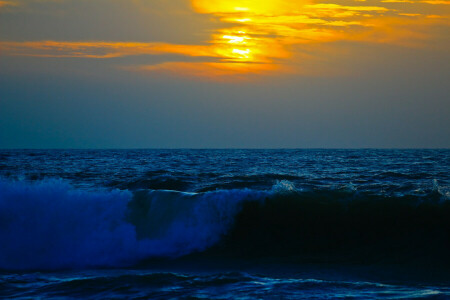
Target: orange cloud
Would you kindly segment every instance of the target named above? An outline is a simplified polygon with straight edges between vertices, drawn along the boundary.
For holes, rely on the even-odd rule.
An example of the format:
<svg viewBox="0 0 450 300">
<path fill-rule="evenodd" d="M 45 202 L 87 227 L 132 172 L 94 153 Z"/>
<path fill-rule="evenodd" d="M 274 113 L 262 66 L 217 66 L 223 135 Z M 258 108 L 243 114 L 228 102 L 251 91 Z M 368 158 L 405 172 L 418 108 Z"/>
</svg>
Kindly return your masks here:
<svg viewBox="0 0 450 300">
<path fill-rule="evenodd" d="M 381 3 L 391 4 L 400 3 L 411 6 L 406 10 L 372 5 L 343 5 L 335 3 L 315 3 L 311 1 L 273 0 L 264 2 L 259 0 L 191 0 L 193 10 L 198 13 L 210 15 L 215 22 L 224 25 L 210 34 L 211 38 L 202 45 L 189 45 L 162 43 L 115 42 L 95 41 L 74 42 L 68 41 L 0 42 L 1 54 L 46 57 L 71 57 L 105 59 L 118 57 L 171 54 L 183 56 L 200 58 L 198 62 L 186 62 L 168 61 L 155 65 L 133 66 L 126 69 L 141 72 L 162 72 L 168 74 L 180 74 L 203 78 L 242 78 L 248 76 L 296 72 L 294 67 L 298 61 L 307 59 L 295 50 L 298 45 L 318 45 L 338 41 L 349 41 L 371 43 L 386 43 L 410 46 L 427 45 L 426 41 L 433 36 L 431 28 L 437 24 L 448 26 L 448 13 L 443 10 L 429 10 L 426 14 L 421 11 L 423 6 L 449 4 L 448 0 L 427 0 L 419 2 L 410 0 L 382 0 Z"/>
<path fill-rule="evenodd" d="M 18 3 L 11 1 L 0 1 L 0 8 L 2 8 L 8 6 L 17 6 L 18 4 Z"/>
<path fill-rule="evenodd" d="M 0 47 L 2 50 L 2 54 L 11 55 L 33 56 L 46 57 L 69 57 L 92 58 L 111 58 L 138 55 L 177 54 L 191 56 L 215 56 L 214 52 L 209 48 L 205 46 L 189 45 L 176 45 L 160 43 L 113 42 L 103 42 L 99 41 L 89 42 L 48 41 L 47 41 L 37 41 L 33 42 L 0 42 Z"/>
<path fill-rule="evenodd" d="M 422 1 L 420 2 L 434 5 L 450 5 L 450 1 L 436 0 L 430 0 L 426 1 Z"/>
<path fill-rule="evenodd" d="M 127 67 L 125 69 L 138 72 L 147 73 L 161 73 L 169 76 L 173 76 L 177 77 L 182 76 L 186 78 L 196 79 L 201 78 L 202 80 L 213 81 L 221 81 L 250 80 L 249 74 L 253 76 L 275 74 L 273 73 L 279 71 L 280 66 L 275 64 L 242 63 L 210 62 L 202 62 L 198 63 L 194 62 L 167 62 L 162 64 Z"/>
</svg>

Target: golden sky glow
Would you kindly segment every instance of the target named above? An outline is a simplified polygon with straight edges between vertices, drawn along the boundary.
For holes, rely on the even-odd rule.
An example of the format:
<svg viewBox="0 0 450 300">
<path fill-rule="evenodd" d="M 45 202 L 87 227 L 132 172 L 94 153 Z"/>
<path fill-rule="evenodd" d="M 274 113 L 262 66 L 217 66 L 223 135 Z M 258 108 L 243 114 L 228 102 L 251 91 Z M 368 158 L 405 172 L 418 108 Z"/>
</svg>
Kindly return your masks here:
<svg viewBox="0 0 450 300">
<path fill-rule="evenodd" d="M 147 65 L 132 65 L 125 69 L 146 72 L 164 72 L 204 78 L 245 77 L 245 75 L 262 74 L 268 75 L 290 72 L 304 72 L 301 65 L 305 57 L 301 47 L 307 45 L 320 48 L 322 44 L 343 41 L 352 42 L 392 44 L 407 47 L 425 47 L 441 34 L 449 33 L 450 1 L 440 0 L 417 1 L 411 0 L 384 0 L 378 1 L 366 0 L 302 1 L 274 0 L 269 1 L 251 0 L 190 0 L 191 13 L 209 16 L 211 21 L 219 24 L 215 30 L 210 33 L 210 39 L 195 45 L 189 45 L 154 41 L 142 42 L 69 41 L 70 35 L 66 41 L 0 41 L 2 55 L 53 57 L 76 57 L 96 59 L 102 59 L 142 55 L 153 55 L 172 54 L 178 56 L 205 58 L 191 62 L 165 61 L 157 64 Z M 13 1 L 0 1 L 0 7 L 14 6 L 20 4 Z M 435 27 L 441 28 L 441 33 L 436 33 Z"/>
</svg>

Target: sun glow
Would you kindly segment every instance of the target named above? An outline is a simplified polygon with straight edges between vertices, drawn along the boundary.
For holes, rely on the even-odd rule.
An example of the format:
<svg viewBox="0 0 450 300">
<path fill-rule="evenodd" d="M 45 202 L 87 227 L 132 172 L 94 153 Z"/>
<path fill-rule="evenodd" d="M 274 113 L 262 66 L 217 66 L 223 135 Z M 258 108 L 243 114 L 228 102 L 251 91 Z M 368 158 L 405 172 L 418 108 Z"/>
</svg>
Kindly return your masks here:
<svg viewBox="0 0 450 300">
<path fill-rule="evenodd" d="M 251 21 L 251 19 L 249 18 L 245 18 L 241 19 L 234 19 L 238 22 L 242 22 L 243 23 Z"/>
<path fill-rule="evenodd" d="M 391 42 L 405 45 L 421 38 L 412 28 L 410 33 L 405 34 L 405 27 L 411 26 L 411 21 L 405 18 L 413 16 L 422 20 L 427 18 L 418 12 L 403 12 L 397 8 L 386 7 L 381 1 L 374 5 L 372 0 L 367 0 L 372 4 L 358 3 L 343 5 L 336 3 L 322 3 L 312 0 L 302 0 L 298 1 L 280 0 L 263 1 L 257 0 L 191 0 L 192 6 L 199 13 L 212 15 L 225 24 L 236 25 L 217 30 L 218 34 L 214 34 L 210 43 L 213 51 L 219 55 L 219 63 L 224 68 L 230 67 L 235 72 L 248 73 L 248 68 L 239 69 L 235 64 L 231 66 L 230 61 L 238 62 L 242 65 L 251 64 L 253 72 L 261 67 L 261 72 L 290 71 L 289 62 L 294 60 L 294 53 L 293 48 L 303 45 L 311 45 L 343 40 L 370 42 Z M 374 33 L 377 29 L 384 33 L 383 37 Z M 444 18 L 448 25 L 448 12 Z"/>
<path fill-rule="evenodd" d="M 314 73 L 311 61 L 321 61 L 320 53 L 333 53 L 327 47 L 334 42 L 395 44 L 404 47 L 422 47 L 433 44 L 429 42 L 437 35 L 433 31 L 438 33 L 450 29 L 450 2 L 438 0 L 274 0 L 190 0 L 193 13 L 206 15 L 216 24 L 209 39 L 190 44 L 146 42 L 68 41 L 32 41 L 20 42 L 6 41 L 0 42 L 1 52 L 10 55 L 49 57 L 72 57 L 98 59 L 118 58 L 128 56 L 172 54 L 177 57 L 181 56 L 196 58 L 187 61 L 174 59 L 151 65 L 139 65 L 127 69 L 156 72 L 158 70 L 169 73 L 213 79 L 226 77 L 242 79 L 247 75 L 271 75 L 289 72 L 306 73 Z M 306 71 L 303 65 L 309 66 Z"/>
<path fill-rule="evenodd" d="M 224 35 L 223 38 L 224 39 L 228 40 L 228 43 L 235 44 L 244 44 L 246 39 L 248 39 L 248 37 L 242 36 L 236 36 Z"/>
<path fill-rule="evenodd" d="M 239 55 L 237 57 L 241 59 L 249 59 L 251 51 L 250 49 L 243 50 L 239 49 L 234 49 L 233 48 L 232 53 Z"/>
</svg>

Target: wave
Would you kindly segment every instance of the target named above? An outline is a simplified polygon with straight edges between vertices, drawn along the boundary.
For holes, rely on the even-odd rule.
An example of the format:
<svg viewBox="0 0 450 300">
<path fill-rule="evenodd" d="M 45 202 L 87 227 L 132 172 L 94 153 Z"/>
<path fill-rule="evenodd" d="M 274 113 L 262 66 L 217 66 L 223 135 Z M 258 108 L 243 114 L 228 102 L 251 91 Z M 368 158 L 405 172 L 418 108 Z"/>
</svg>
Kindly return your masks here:
<svg viewBox="0 0 450 300">
<path fill-rule="evenodd" d="M 267 197 L 264 202 L 245 202 L 241 211 L 236 217 L 233 228 L 223 240 L 217 251 L 242 257 L 273 257 L 284 258 L 289 257 L 300 262 L 376 263 L 430 265 L 449 268 L 450 264 L 450 203 L 447 196 L 435 190 L 425 196 L 404 195 L 395 197 L 363 194 L 348 190 L 333 190 L 329 191 L 309 191 L 278 194 Z"/>
<path fill-rule="evenodd" d="M 134 264 L 142 259 L 152 257 L 177 257 L 197 251 L 202 251 L 213 245 L 228 231 L 239 208 L 240 203 L 258 198 L 260 194 L 249 190 L 239 190 L 221 191 L 199 194 L 170 191 L 161 191 L 145 190 L 133 193 L 126 191 L 87 191 L 76 189 L 66 182 L 59 180 L 46 180 L 35 182 L 0 182 L 0 262 L 0 269 L 51 269 L 126 266 Z"/>
<path fill-rule="evenodd" d="M 138 190 L 133 192 L 114 190 L 86 190 L 76 189 L 63 180 L 44 180 L 35 182 L 15 181 L 0 181 L 0 270 L 49 270 L 71 268 L 118 267 L 130 266 L 151 258 L 175 258 L 194 253 L 247 257 L 275 257 L 298 256 L 305 260 L 315 260 L 319 257 L 329 259 L 348 260 L 372 258 L 381 259 L 401 256 L 405 259 L 428 258 L 439 261 L 442 265 L 450 265 L 447 253 L 450 249 L 450 202 L 437 190 L 425 196 L 384 197 L 361 194 L 355 191 L 298 191 L 289 181 L 280 181 L 272 190 L 260 191 L 248 189 L 221 190 L 199 193 L 190 193 L 162 190 Z"/>
<path fill-rule="evenodd" d="M 269 173 L 265 174 L 243 175 L 227 175 L 216 173 L 200 173 L 190 174 L 182 172 L 177 172 L 166 170 L 147 171 L 144 176 L 132 179 L 113 180 L 108 182 L 107 186 L 114 188 L 130 190 L 146 189 L 159 190 L 193 191 L 201 193 L 219 190 L 240 189 L 250 188 L 260 190 L 272 186 L 274 182 L 287 181 L 299 181 L 302 177 L 286 174 L 275 174 Z M 33 180 L 44 178 L 30 178 Z"/>
<path fill-rule="evenodd" d="M 0 288 L 5 299 L 24 298 L 24 294 L 29 298 L 97 298 L 116 299 L 121 298 L 172 299 L 185 298 L 190 299 L 205 298 L 209 299 L 224 298 L 289 299 L 415 299 L 448 299 L 450 291 L 445 284 L 405 284 L 397 281 L 388 283 L 384 280 L 370 281 L 352 278 L 327 278 L 316 279 L 309 277 L 305 278 L 278 276 L 267 274 L 251 274 L 244 272 L 217 272 L 205 274 L 197 273 L 151 272 L 140 270 L 124 270 L 111 272 L 98 270 L 93 273 L 73 274 L 47 274 L 37 273 L 24 275 L 20 274 L 11 274 Z"/>
<path fill-rule="evenodd" d="M 189 188 L 192 183 L 187 180 L 183 178 L 178 178 L 174 176 L 168 175 L 161 175 L 159 176 L 155 176 L 151 178 L 143 178 L 130 181 L 122 182 L 117 181 L 109 182 L 109 186 L 121 189 L 134 190 L 143 189 L 166 190 L 185 190 Z"/>
</svg>

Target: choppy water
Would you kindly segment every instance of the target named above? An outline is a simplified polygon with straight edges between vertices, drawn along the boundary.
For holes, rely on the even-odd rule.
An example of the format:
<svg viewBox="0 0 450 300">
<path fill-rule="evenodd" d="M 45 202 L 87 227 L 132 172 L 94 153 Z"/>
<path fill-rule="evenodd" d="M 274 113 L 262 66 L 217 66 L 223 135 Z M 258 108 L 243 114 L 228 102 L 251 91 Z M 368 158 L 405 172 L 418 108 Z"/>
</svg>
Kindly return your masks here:
<svg viewBox="0 0 450 300">
<path fill-rule="evenodd" d="M 165 298 L 310 298 L 315 299 L 348 298 L 390 299 L 425 298 L 449 298 L 450 266 L 450 150 L 94 150 L 0 150 L 0 271 L 0 297 Z"/>
<path fill-rule="evenodd" d="M 7 275 L 2 278 L 2 289 L 4 296 L 25 297 L 42 297 L 49 298 L 53 297 L 106 298 L 139 298 L 162 299 L 172 298 L 193 299 L 232 299 L 236 298 L 251 299 L 356 299 L 444 299 L 450 295 L 450 288 L 442 286 L 412 285 L 385 284 L 373 282 L 298 278 L 277 278 L 260 275 L 234 272 L 207 274 L 186 274 L 169 272 L 161 273 L 157 272 L 129 271 L 100 271 L 79 273 L 39 274 Z"/>
</svg>

